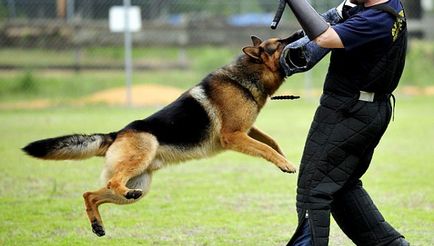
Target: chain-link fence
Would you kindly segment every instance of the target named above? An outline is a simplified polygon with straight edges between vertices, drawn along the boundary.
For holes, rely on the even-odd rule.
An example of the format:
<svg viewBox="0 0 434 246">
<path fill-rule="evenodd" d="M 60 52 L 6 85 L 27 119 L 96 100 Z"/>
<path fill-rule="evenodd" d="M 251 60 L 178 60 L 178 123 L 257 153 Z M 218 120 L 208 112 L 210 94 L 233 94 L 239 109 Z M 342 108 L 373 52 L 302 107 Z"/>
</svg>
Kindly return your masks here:
<svg viewBox="0 0 434 246">
<path fill-rule="evenodd" d="M 4 0 L 0 6 L 0 20 L 4 23 L 0 45 L 7 46 L 66 48 L 79 44 L 92 45 L 120 44 L 121 36 L 109 33 L 108 20 L 109 9 L 113 6 L 122 5 L 122 0 Z M 136 43 L 140 45 L 161 44 L 179 44 L 181 35 L 187 33 L 188 37 L 183 42 L 195 44 L 208 43 L 224 43 L 232 40 L 226 38 L 232 33 L 236 33 L 240 27 L 268 27 L 271 21 L 278 1 L 260 0 L 253 1 L 249 0 L 233 1 L 209 0 L 132 0 L 132 5 L 140 7 L 143 24 L 143 30 L 134 36 Z M 336 5 L 339 0 L 329 0 L 325 1 L 315 1 L 314 4 L 320 11 Z M 206 30 L 217 31 L 219 35 L 214 35 L 206 32 Z M 216 41 L 215 36 L 219 36 Z"/>
<path fill-rule="evenodd" d="M 0 48 L 5 49 L 24 49 L 67 50 L 71 53 L 66 57 L 50 62 L 47 55 L 44 59 L 37 59 L 31 56 L 20 59 L 0 59 L 0 67 L 6 68 L 33 67 L 44 66 L 79 69 L 84 68 L 122 68 L 122 59 L 112 60 L 104 58 L 98 59 L 97 53 L 92 53 L 99 47 L 122 47 L 123 41 L 123 34 L 110 32 L 108 19 L 110 7 L 124 4 L 122 0 L 0 0 Z M 240 0 L 236 1 L 226 0 L 131 0 L 131 4 L 140 8 L 142 27 L 140 31 L 133 34 L 134 47 L 165 46 L 185 47 L 189 46 L 210 45 L 240 46 L 246 43 L 250 35 L 256 34 L 262 37 L 284 36 L 300 27 L 292 14 L 287 11 L 277 31 L 272 31 L 269 27 L 278 4 L 278 0 Z M 321 12 L 339 4 L 341 0 L 311 0 L 312 5 Z M 421 13 L 421 1 L 407 0 L 411 16 L 420 17 Z"/>
</svg>

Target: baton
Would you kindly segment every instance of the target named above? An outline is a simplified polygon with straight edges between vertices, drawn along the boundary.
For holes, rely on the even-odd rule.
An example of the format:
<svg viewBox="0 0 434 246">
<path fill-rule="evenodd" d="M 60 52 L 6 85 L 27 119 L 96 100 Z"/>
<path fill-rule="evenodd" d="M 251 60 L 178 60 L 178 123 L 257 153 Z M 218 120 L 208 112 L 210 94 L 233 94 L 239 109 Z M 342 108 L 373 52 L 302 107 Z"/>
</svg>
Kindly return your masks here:
<svg viewBox="0 0 434 246">
<path fill-rule="evenodd" d="M 276 29 L 279 22 L 285 9 L 286 4 L 286 0 L 280 0 L 279 5 L 274 18 L 271 24 L 271 29 Z"/>
</svg>

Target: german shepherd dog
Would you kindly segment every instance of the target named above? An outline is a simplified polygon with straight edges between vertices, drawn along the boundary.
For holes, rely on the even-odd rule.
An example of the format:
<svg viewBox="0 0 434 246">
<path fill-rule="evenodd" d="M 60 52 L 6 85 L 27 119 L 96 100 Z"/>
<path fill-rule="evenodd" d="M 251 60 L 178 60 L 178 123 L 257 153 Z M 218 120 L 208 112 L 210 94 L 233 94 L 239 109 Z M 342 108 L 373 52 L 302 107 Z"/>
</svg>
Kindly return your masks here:
<svg viewBox="0 0 434 246">
<path fill-rule="evenodd" d="M 77 134 L 45 139 L 33 142 L 25 146 L 22 150 L 33 157 L 50 160 L 83 159 L 95 156 L 105 156 L 105 167 L 101 175 L 106 185 L 98 190 L 84 193 L 83 196 L 87 214 L 94 233 L 99 236 L 106 235 L 98 208 L 102 203 L 128 204 L 138 201 L 149 191 L 153 172 L 170 164 L 193 159 L 208 157 L 228 149 L 254 156 L 261 157 L 271 162 L 284 172 L 291 173 L 297 172 L 295 166 L 287 160 L 275 140 L 252 125 L 268 99 L 284 81 L 285 77 L 279 63 L 279 58 L 284 47 L 294 39 L 294 35 L 286 39 L 271 38 L 263 42 L 258 38 L 252 35 L 253 46 L 243 47 L 243 53 L 236 61 L 211 73 L 198 84 L 184 93 L 172 103 L 145 119 L 133 121 L 121 130 L 106 134 L 97 134 L 85 135 Z"/>
</svg>

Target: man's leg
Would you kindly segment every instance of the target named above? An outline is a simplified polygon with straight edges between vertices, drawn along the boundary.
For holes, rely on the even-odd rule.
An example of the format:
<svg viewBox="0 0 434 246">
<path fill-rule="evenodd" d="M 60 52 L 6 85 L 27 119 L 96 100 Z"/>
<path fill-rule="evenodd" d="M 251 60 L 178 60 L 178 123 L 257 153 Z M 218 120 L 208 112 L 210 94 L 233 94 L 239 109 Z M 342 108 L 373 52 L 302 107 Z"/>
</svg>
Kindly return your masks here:
<svg viewBox="0 0 434 246">
<path fill-rule="evenodd" d="M 364 162 L 364 155 L 376 146 L 387 125 L 387 105 L 382 103 L 367 103 L 355 100 L 352 98 L 336 96 L 331 94 L 325 94 L 321 100 L 321 104 L 316 113 L 306 143 L 301 163 L 297 188 L 297 205 L 299 216 L 299 225 L 294 235 L 299 235 L 304 222 L 308 221 L 311 231 L 312 244 L 318 246 L 328 245 L 330 214 L 334 197 L 339 192 L 352 180 L 359 175 L 363 174 L 364 170 L 360 169 L 361 165 L 365 171 L 370 161 Z M 293 237 L 287 245 L 293 245 L 297 237 Z M 348 107 L 349 112 L 341 112 L 340 109 Z"/>
<path fill-rule="evenodd" d="M 357 183 L 346 189 L 336 195 L 332 204 L 332 214 L 335 220 L 347 236 L 357 245 L 369 246 L 372 245 L 409 245 L 408 242 L 401 238 L 404 237 L 392 227 L 384 218 L 366 191 L 362 186 L 362 182 L 358 181 Z"/>
<path fill-rule="evenodd" d="M 320 106 L 316 112 L 311 128 L 308 135 L 300 167 L 297 188 L 297 209 L 299 220 L 299 226 L 288 244 L 293 246 L 301 233 L 304 223 L 309 223 L 312 245 L 321 246 L 328 245 L 330 214 L 331 205 L 334 193 L 340 190 L 344 185 L 357 165 L 358 157 L 347 153 L 336 146 L 334 139 L 337 137 L 347 139 L 355 133 L 353 132 L 343 131 L 342 118 L 336 110 L 328 107 Z M 336 100 L 338 106 L 345 102 L 345 100 Z M 343 171 L 337 166 L 342 166 L 345 170 Z M 334 176 L 339 176 L 334 180 L 330 179 Z M 344 132 L 348 136 L 340 136 Z"/>
<path fill-rule="evenodd" d="M 405 246 L 409 244 L 400 233 L 395 230 L 390 224 L 386 222 L 383 216 L 373 202 L 369 195 L 363 187 L 360 177 L 366 172 L 371 162 L 375 147 L 378 143 L 386 128 L 378 136 L 378 141 L 374 141 L 360 160 L 359 164 L 349 181 L 344 188 L 335 194 L 331 208 L 332 214 L 335 220 L 346 235 L 357 245 L 369 246 L 374 245 Z"/>
<path fill-rule="evenodd" d="M 295 239 L 293 245 L 294 246 L 312 246 L 311 229 L 307 220 L 301 226 L 301 230 L 297 233 L 299 234 L 294 235 Z"/>
</svg>

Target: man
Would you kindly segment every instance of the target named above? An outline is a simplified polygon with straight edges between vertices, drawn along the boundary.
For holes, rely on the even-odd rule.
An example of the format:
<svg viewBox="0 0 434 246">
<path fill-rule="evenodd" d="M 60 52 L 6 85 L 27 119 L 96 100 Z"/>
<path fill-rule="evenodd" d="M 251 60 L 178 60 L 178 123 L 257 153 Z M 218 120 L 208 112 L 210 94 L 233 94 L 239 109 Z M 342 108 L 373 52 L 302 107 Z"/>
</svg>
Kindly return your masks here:
<svg viewBox="0 0 434 246">
<path fill-rule="evenodd" d="M 308 135 L 300 167 L 297 191 L 297 209 L 299 220 L 298 228 L 288 245 L 328 245 L 330 215 L 331 213 L 342 230 L 355 244 L 364 246 L 377 245 L 409 245 L 400 233 L 387 223 L 362 186 L 360 179 L 369 166 L 374 150 L 387 127 L 392 114 L 391 94 L 397 85 L 403 70 L 407 42 L 405 17 L 401 3 L 397 0 L 351 0 L 352 5 L 345 2 L 333 11 L 341 16 L 338 22 L 329 24 L 304 0 L 286 0 L 300 23 L 307 36 L 287 46 L 281 58 L 281 62 L 288 76 L 295 72 L 307 71 L 331 49 L 330 65 L 325 81 L 321 99 Z"/>
</svg>

